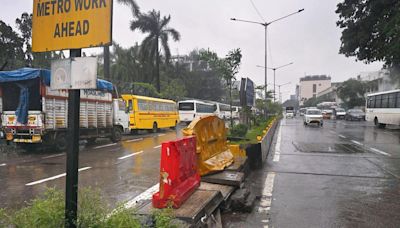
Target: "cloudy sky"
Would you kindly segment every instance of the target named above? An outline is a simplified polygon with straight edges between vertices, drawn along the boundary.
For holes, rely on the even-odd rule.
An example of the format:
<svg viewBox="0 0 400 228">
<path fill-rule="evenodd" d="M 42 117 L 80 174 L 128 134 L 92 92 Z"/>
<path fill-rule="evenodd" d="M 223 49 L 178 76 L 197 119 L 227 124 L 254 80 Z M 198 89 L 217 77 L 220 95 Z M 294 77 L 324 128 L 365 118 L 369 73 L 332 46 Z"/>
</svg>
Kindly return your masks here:
<svg viewBox="0 0 400 228">
<path fill-rule="evenodd" d="M 249 0 L 136 0 L 143 11 L 148 11 L 153 9 L 160 10 L 162 15 L 172 15 L 170 25 L 181 33 L 181 42 L 171 43 L 172 54 L 185 54 L 194 49 L 209 48 L 217 52 L 220 56 L 224 56 L 232 49 L 241 48 L 243 56 L 241 70 L 238 77 L 248 77 L 252 79 L 258 84 L 264 84 L 264 73 L 262 68 L 257 68 L 256 65 L 264 65 L 264 31 L 262 26 L 251 24 L 229 21 L 233 17 L 242 19 L 259 21 L 263 20 L 270 21 L 303 8 L 305 11 L 281 21 L 271 24 L 268 29 L 269 48 L 268 53 L 268 66 L 279 66 L 291 62 L 295 64 L 277 71 L 276 84 L 291 83 L 282 90 L 285 99 L 294 91 L 295 85 L 303 75 L 318 74 L 326 74 L 331 76 L 333 81 L 342 81 L 355 76 L 360 72 L 379 70 L 383 64 L 377 63 L 367 65 L 360 62 L 356 62 L 354 58 L 347 58 L 339 53 L 341 30 L 335 26 L 338 17 L 335 13 L 336 6 L 339 1 L 333 0 L 252 0 L 260 13 L 259 16 Z M 129 22 L 132 17 L 130 11 L 127 7 L 114 3 L 113 39 L 123 46 L 127 47 L 142 40 L 143 35 L 129 30 Z M 15 18 L 19 17 L 22 12 L 32 12 L 32 0 L 2 0 L 2 6 L 0 10 L 0 19 L 15 27 Z M 83 50 L 88 53 L 101 52 L 98 48 Z M 273 83 L 272 70 L 268 74 L 268 82 Z"/>
</svg>

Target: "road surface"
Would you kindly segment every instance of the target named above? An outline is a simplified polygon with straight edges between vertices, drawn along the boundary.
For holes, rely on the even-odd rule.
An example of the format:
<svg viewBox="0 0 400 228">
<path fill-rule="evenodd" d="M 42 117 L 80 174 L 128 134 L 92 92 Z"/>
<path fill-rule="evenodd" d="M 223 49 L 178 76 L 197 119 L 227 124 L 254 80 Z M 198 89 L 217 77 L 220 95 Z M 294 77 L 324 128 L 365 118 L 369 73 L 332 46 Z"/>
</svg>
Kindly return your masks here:
<svg viewBox="0 0 400 228">
<path fill-rule="evenodd" d="M 161 142 L 177 139 L 177 136 L 181 137 L 180 129 L 174 130 L 167 129 L 155 134 L 142 134 L 134 136 L 126 136 L 121 143 L 112 143 L 108 140 L 104 140 L 94 145 L 86 147 L 82 146 L 79 159 L 79 186 L 97 188 L 101 191 L 108 203 L 114 205 L 119 202 L 128 201 L 159 182 L 159 169 Z M 0 151 L 0 208 L 6 207 L 13 208 L 17 208 L 21 206 L 27 201 L 44 192 L 46 188 L 53 187 L 64 190 L 65 186 L 65 176 L 66 158 L 65 153 L 56 153 L 51 151 L 45 152 L 13 152 L 5 153 Z"/>
<path fill-rule="evenodd" d="M 378 129 L 368 122 L 354 122 L 329 120 L 325 122 L 323 127 L 311 126 L 304 126 L 301 118 L 283 119 L 277 130 L 271 152 L 264 168 L 251 174 L 249 186 L 259 197 L 259 201 L 251 214 L 225 215 L 225 227 L 294 227 L 298 228 L 325 227 L 400 227 L 400 130 Z"/>
</svg>

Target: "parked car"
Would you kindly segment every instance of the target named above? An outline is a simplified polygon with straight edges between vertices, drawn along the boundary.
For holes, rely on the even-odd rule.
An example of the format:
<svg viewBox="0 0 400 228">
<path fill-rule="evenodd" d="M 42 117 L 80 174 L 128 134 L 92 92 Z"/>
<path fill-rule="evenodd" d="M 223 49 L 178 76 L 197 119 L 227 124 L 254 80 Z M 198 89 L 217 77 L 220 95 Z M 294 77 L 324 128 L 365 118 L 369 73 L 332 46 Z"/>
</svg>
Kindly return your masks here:
<svg viewBox="0 0 400 228">
<path fill-rule="evenodd" d="M 346 111 L 342 108 L 337 108 L 333 110 L 333 115 L 335 118 L 336 119 L 345 119 L 346 113 Z"/>
<path fill-rule="evenodd" d="M 351 109 L 347 111 L 345 118 L 345 120 L 350 120 L 350 121 L 354 120 L 365 121 L 365 113 L 360 109 Z"/>
<path fill-rule="evenodd" d="M 317 109 L 307 109 L 307 110 L 304 116 L 304 125 L 306 125 L 310 124 L 315 123 L 319 126 L 323 126 L 323 118 L 321 110 Z"/>
</svg>

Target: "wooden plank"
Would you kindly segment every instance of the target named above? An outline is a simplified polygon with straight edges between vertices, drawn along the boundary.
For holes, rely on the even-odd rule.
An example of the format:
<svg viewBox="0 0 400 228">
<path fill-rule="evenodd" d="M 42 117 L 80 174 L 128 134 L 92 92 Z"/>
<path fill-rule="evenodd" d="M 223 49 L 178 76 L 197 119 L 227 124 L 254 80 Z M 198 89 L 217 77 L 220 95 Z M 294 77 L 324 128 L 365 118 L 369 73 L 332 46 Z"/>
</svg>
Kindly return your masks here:
<svg viewBox="0 0 400 228">
<path fill-rule="evenodd" d="M 233 186 L 216 184 L 204 182 L 201 182 L 201 184 L 199 188 L 201 190 L 207 190 L 216 191 L 220 191 L 222 195 L 224 200 L 226 201 L 235 189 L 235 187 Z"/>
<path fill-rule="evenodd" d="M 240 187 L 244 180 L 244 173 L 240 172 L 226 170 L 221 172 L 204 176 L 200 179 L 204 182 L 212 183 L 217 184 L 227 185 L 231 186 Z"/>
<path fill-rule="evenodd" d="M 197 189 L 189 198 L 188 200 L 183 203 L 181 207 L 177 209 L 173 209 L 174 216 L 178 219 L 182 220 L 191 224 L 195 224 L 205 215 L 210 216 L 221 203 L 223 201 L 223 197 L 220 191 L 204 190 Z M 140 215 L 150 215 L 154 209 L 150 201 L 149 203 L 143 205 L 139 207 L 137 213 Z"/>
<path fill-rule="evenodd" d="M 247 161 L 247 157 L 235 157 L 234 162 L 233 164 L 226 168 L 226 170 L 233 171 L 242 172 Z"/>
</svg>

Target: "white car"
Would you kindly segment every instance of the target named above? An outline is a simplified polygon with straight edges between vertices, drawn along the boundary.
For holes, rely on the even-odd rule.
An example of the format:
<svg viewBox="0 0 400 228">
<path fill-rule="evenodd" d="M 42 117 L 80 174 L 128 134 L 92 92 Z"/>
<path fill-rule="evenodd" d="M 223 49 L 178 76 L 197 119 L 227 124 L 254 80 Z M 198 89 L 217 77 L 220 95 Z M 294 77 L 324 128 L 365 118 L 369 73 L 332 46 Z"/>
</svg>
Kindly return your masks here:
<svg viewBox="0 0 400 228">
<path fill-rule="evenodd" d="M 286 114 L 286 118 L 294 118 L 294 113 L 292 112 L 287 112 Z"/>
<path fill-rule="evenodd" d="M 318 124 L 318 126 L 323 126 L 323 116 L 320 110 L 318 109 L 307 109 L 307 110 L 304 116 L 304 125 L 306 125 L 314 123 Z"/>
</svg>

